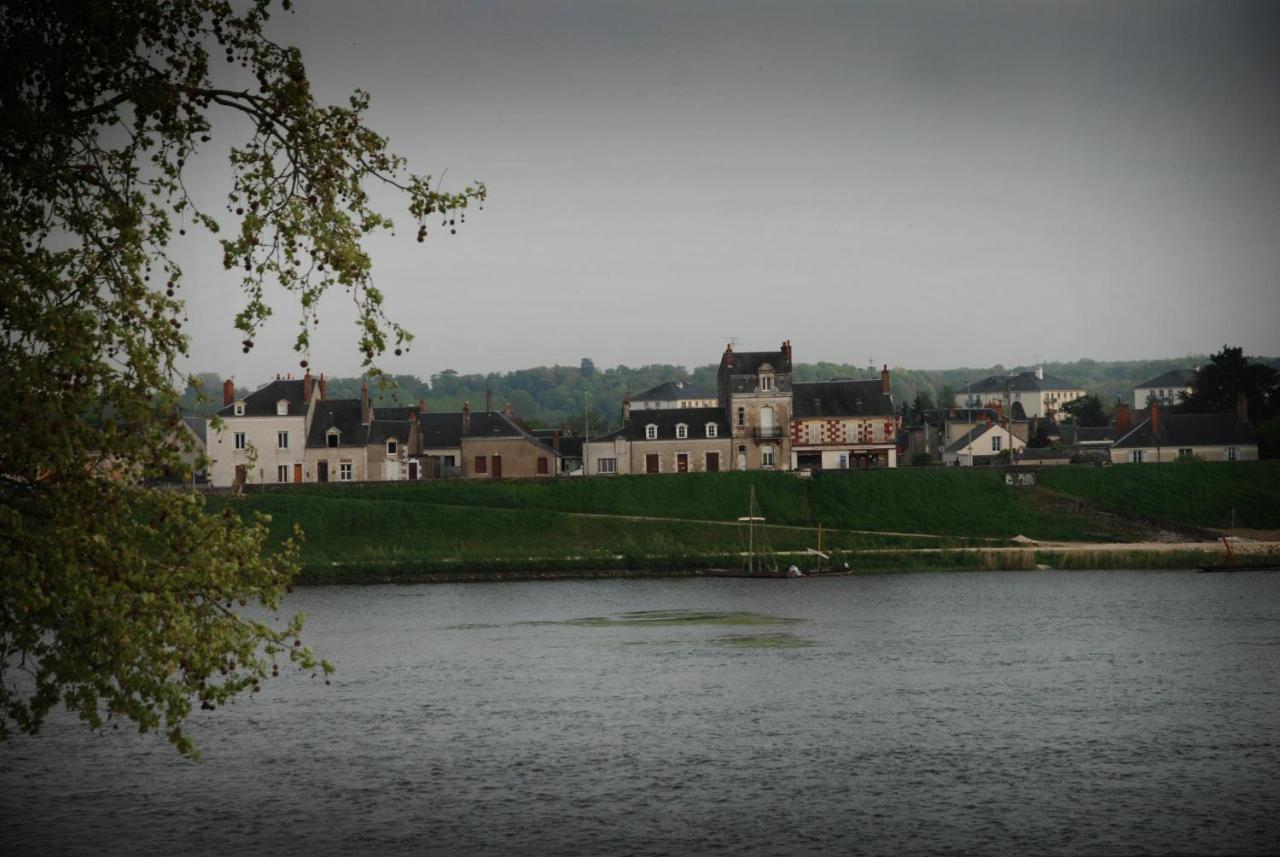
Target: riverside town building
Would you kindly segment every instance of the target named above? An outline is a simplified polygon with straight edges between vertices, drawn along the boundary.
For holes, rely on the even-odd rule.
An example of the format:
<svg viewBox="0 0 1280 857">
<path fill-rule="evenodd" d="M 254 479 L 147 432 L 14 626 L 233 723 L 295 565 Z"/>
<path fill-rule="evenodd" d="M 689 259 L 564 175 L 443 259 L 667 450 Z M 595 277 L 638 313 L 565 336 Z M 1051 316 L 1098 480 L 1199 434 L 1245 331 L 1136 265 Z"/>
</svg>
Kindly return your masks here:
<svg viewBox="0 0 1280 857">
<path fill-rule="evenodd" d="M 1135 408 L 1117 403 L 1110 426 L 1089 428 L 1057 423 L 1061 406 L 1086 394 L 1083 388 L 1037 369 L 1007 376 L 991 376 L 966 387 L 941 408 L 925 412 L 917 425 L 904 425 L 895 410 L 887 364 L 877 380 L 795 381 L 791 340 L 785 340 L 776 351 L 738 351 L 728 344 L 721 355 L 714 392 L 673 380 L 622 400 L 620 429 L 589 439 L 560 430 L 529 428 L 508 405 L 496 411 L 487 397 L 482 410 L 465 403 L 458 412 L 432 412 L 424 399 L 415 406 L 375 407 L 364 384 L 359 399 L 329 399 L 324 375 L 282 376 L 240 399 L 231 380 L 224 381 L 219 430 L 207 419 L 190 428 L 205 444 L 210 485 L 463 479 L 539 478 L 757 470 L 817 472 L 885 468 L 926 461 L 955 466 L 1003 464 L 1152 463 L 1191 457 L 1224 461 L 1256 460 L 1259 448 L 1243 400 L 1233 414 L 1185 414 L 1170 412 L 1169 403 L 1190 382 L 1191 372 L 1168 373 L 1135 388 Z"/>
</svg>

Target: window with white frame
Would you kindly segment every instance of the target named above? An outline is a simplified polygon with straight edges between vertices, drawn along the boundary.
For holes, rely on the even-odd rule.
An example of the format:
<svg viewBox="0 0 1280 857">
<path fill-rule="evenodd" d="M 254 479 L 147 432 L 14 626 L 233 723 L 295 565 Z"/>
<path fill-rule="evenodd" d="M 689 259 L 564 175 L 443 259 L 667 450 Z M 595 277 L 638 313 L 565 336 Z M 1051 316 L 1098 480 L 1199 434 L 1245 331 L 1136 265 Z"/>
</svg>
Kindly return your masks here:
<svg viewBox="0 0 1280 857">
<path fill-rule="evenodd" d="M 246 449 L 247 444 L 245 432 L 234 432 L 234 448 L 237 450 L 242 450 Z"/>
<path fill-rule="evenodd" d="M 716 423 L 712 422 L 708 422 L 705 427 L 705 436 L 708 438 L 714 438 L 718 437 L 718 427 Z"/>
<path fill-rule="evenodd" d="M 1138 449 L 1136 450 L 1132 450 L 1130 454 L 1130 459 L 1131 463 L 1142 463 L 1144 460 L 1144 456 L 1145 450 Z"/>
<path fill-rule="evenodd" d="M 597 458 L 597 472 L 603 474 L 617 473 L 617 458 Z"/>
<path fill-rule="evenodd" d="M 1227 447 L 1227 461 L 1237 461 L 1237 448 L 1233 447 Z"/>
<path fill-rule="evenodd" d="M 741 428 L 745 427 L 745 407 L 737 407 L 737 427 Z"/>
<path fill-rule="evenodd" d="M 996 435 L 991 438 L 991 449 L 993 452 L 997 452 L 1001 451 L 1003 438 L 998 435 Z"/>
<path fill-rule="evenodd" d="M 235 416 L 243 416 L 245 413 L 245 404 L 242 402 L 237 402 L 234 404 L 233 411 Z"/>
<path fill-rule="evenodd" d="M 344 462 L 339 464 L 339 479 L 342 481 L 352 481 L 352 464 L 349 462 Z"/>
<path fill-rule="evenodd" d="M 387 455 L 394 456 L 397 454 L 398 446 L 397 440 L 393 439 L 388 439 L 386 446 Z"/>
<path fill-rule="evenodd" d="M 680 422 L 676 427 L 676 439 L 687 439 L 688 435 L 688 425 Z"/>
<path fill-rule="evenodd" d="M 762 456 L 761 461 L 763 467 L 774 467 L 776 459 L 775 450 L 773 446 L 766 446 L 762 448 Z"/>
<path fill-rule="evenodd" d="M 289 408 L 288 401 L 283 399 L 277 402 L 277 415 L 286 416 L 289 412 Z"/>
<path fill-rule="evenodd" d="M 760 375 L 759 382 L 759 387 L 762 392 L 770 392 L 773 388 L 773 375 L 765 373 Z"/>
<path fill-rule="evenodd" d="M 278 449 L 289 449 L 289 432 L 285 431 L 277 431 L 277 441 Z"/>
<path fill-rule="evenodd" d="M 658 428 L 655 423 L 646 425 L 645 434 L 647 440 L 656 440 L 658 436 Z"/>
<path fill-rule="evenodd" d="M 288 465 L 282 465 L 277 465 L 277 481 L 283 483 L 288 482 Z"/>
<path fill-rule="evenodd" d="M 340 434 L 339 430 L 335 428 L 328 431 L 326 438 L 327 448 L 338 448 L 340 444 Z"/>
</svg>

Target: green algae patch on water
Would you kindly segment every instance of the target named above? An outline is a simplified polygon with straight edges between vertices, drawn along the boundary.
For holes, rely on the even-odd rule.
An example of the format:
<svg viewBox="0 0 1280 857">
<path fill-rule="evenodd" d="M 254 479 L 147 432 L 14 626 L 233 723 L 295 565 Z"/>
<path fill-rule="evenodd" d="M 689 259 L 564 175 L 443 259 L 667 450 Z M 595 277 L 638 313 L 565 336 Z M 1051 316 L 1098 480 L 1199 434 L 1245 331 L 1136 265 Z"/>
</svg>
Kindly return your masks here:
<svg viewBox="0 0 1280 857">
<path fill-rule="evenodd" d="M 818 642 L 810 639 L 799 637 L 782 631 L 781 633 L 746 635 L 732 635 L 715 638 L 703 641 L 710 645 L 726 648 L 743 649 L 787 649 L 808 648 L 818 646 Z"/>
<path fill-rule="evenodd" d="M 553 625 L 577 627 L 664 627 L 687 626 L 770 626 L 795 624 L 806 620 L 742 611 L 728 612 L 681 610 L 627 612 L 606 617 L 587 617 L 564 620 L 521 623 L 516 624 Z"/>
<path fill-rule="evenodd" d="M 787 649 L 808 648 L 823 645 L 816 641 L 797 636 L 789 632 L 775 632 L 777 633 L 732 635 L 706 638 L 671 638 L 648 640 L 629 640 L 619 643 L 623 647 L 662 647 L 699 648 L 706 647 L 740 649 Z"/>
</svg>

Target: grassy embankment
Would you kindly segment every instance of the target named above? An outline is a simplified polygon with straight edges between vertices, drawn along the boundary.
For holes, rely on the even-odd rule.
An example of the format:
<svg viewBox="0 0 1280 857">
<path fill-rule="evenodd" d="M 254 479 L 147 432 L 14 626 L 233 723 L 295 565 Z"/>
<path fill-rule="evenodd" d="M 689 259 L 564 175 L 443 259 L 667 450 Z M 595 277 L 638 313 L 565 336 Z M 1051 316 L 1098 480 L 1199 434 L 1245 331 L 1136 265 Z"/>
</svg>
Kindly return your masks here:
<svg viewBox="0 0 1280 857">
<path fill-rule="evenodd" d="M 921 469 L 825 474 L 811 481 L 780 473 L 734 473 L 527 481 L 301 486 L 250 494 L 237 508 L 271 514 L 273 532 L 282 536 L 298 522 L 306 533 L 303 555 L 307 578 L 328 580 L 474 573 L 482 577 L 510 573 L 640 569 L 672 572 L 737 563 L 745 534 L 732 522 L 745 511 L 748 488 L 754 484 L 774 549 L 787 552 L 814 546 L 816 524 L 824 525 L 824 547 L 859 568 L 1019 568 L 1045 564 L 1057 567 L 1188 566 L 1194 557 L 1175 554 L 1095 554 L 1086 560 L 1045 549 L 996 552 L 956 551 L 977 546 L 1006 546 L 1015 534 L 1042 541 L 1137 542 L 1161 528 L 1207 528 L 1227 526 L 1234 505 L 1238 527 L 1280 529 L 1280 461 L 1229 465 L 1195 464 L 1043 469 L 1037 488 L 1010 488 L 995 469 Z"/>
</svg>

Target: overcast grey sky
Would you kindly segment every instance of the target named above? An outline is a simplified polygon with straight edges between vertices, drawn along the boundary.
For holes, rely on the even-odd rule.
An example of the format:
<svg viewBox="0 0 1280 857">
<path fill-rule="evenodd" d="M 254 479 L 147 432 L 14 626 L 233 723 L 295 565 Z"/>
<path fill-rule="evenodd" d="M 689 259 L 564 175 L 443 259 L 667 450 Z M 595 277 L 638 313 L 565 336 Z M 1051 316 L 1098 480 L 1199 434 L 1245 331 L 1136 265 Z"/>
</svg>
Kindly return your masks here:
<svg viewBox="0 0 1280 857">
<path fill-rule="evenodd" d="M 405 214 L 398 237 L 374 241 L 375 277 L 396 317 L 420 335 L 413 351 L 385 368 L 425 376 L 442 369 L 489 371 L 592 358 L 598 365 L 714 362 L 730 335 L 747 348 L 793 339 L 797 360 L 868 361 L 923 368 L 1055 360 L 1175 356 L 1239 343 L 1250 353 L 1280 354 L 1280 4 L 1272 2 L 914 2 L 778 3 L 548 2 L 304 2 L 272 23 L 272 35 L 302 48 L 319 97 L 337 102 L 358 86 L 373 92 L 372 122 L 420 172 L 448 173 L 447 186 L 484 179 L 492 198 L 455 238 L 434 233 L 420 246 Z M 229 324 L 237 306 L 234 282 L 212 249 L 187 252 L 192 312 L 192 368 L 227 373 L 250 382 L 299 365 L 291 350 L 297 312 L 287 302 L 248 358 Z M 331 374 L 355 374 L 359 363 L 349 308 L 337 294 L 325 302 L 312 365 Z M 226 182 L 225 168 L 206 159 L 191 178 L 206 193 Z"/>
</svg>

